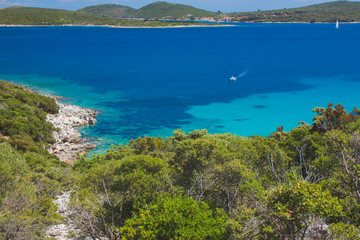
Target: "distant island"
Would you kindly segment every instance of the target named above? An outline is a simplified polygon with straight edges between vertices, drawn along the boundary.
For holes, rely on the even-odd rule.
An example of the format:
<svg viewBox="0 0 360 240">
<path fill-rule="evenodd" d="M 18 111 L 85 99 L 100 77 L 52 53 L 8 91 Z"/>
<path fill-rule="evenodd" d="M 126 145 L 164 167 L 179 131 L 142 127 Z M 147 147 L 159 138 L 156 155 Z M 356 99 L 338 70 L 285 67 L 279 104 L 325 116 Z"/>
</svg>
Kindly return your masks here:
<svg viewBox="0 0 360 240">
<path fill-rule="evenodd" d="M 181 4 L 173 4 L 165 2 L 155 2 L 138 9 L 120 5 L 112 4 L 104 4 L 86 7 L 76 11 L 43 8 L 21 7 L 12 7 L 0 9 L 0 25 L 42 25 L 46 26 L 55 25 L 103 25 L 123 27 L 160 27 L 191 26 L 205 26 L 211 23 L 224 22 L 279 22 L 283 23 L 288 22 L 292 22 L 296 23 L 301 22 L 311 23 L 316 22 L 326 22 L 330 23 L 338 20 L 341 22 L 360 22 L 360 2 L 341 1 L 319 4 L 298 8 L 275 10 L 248 12 L 237 12 L 231 13 L 213 12 L 204 10 Z"/>
<path fill-rule="evenodd" d="M 158 2 L 147 5 L 139 9 L 130 8 L 130 7 L 112 4 L 105 4 L 92 6 L 77 10 L 79 12 L 92 14 L 96 16 L 107 17 L 117 19 L 121 18 L 138 19 L 167 20 L 190 21 L 236 22 L 323 22 L 335 22 L 337 19 L 342 22 L 360 22 L 360 2 L 342 1 L 324 3 L 298 8 L 286 9 L 263 11 L 259 10 L 254 12 L 241 12 L 227 13 L 206 11 L 189 6 L 180 4 L 172 4 L 165 2 Z"/>
<path fill-rule="evenodd" d="M 286 9 L 286 8 L 280 10 L 262 11 L 241 13 L 237 13 L 227 14 L 227 15 L 231 21 L 246 22 L 306 22 L 310 23 L 319 22 L 327 22 L 329 23 L 336 22 L 337 19 L 341 22 L 360 22 L 360 2 L 342 1 L 337 1 L 326 3 L 313 5 L 305 7 L 297 8 Z"/>
<path fill-rule="evenodd" d="M 196 8 L 191 6 L 180 4 L 173 4 L 165 2 L 156 2 L 147 5 L 139 9 L 135 9 L 127 6 L 118 5 L 114 4 L 104 4 L 86 7 L 77 11 L 79 12 L 83 12 L 92 14 L 98 16 L 114 18 L 133 18 L 156 19 L 160 19 L 187 20 L 192 20 L 209 17 L 222 17 L 217 13 Z"/>
<path fill-rule="evenodd" d="M 17 25 L 18 26 L 26 25 L 47 26 L 78 25 L 76 26 L 92 25 L 97 26 L 101 25 L 123 27 L 160 27 L 197 26 L 205 26 L 211 24 L 205 23 L 178 21 L 160 21 L 156 19 L 138 19 L 117 19 L 104 16 L 97 16 L 97 15 L 81 11 L 74 11 L 55 9 L 24 7 L 10 7 L 8 8 L 0 9 L 0 25 L 7 26 Z"/>
</svg>

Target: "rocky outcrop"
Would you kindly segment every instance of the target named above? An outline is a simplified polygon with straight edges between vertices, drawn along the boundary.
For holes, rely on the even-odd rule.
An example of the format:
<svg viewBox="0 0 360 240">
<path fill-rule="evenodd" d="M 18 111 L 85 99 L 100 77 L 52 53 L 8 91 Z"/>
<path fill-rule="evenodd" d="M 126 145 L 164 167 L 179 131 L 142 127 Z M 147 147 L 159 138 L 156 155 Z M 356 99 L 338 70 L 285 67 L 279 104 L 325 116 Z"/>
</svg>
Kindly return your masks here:
<svg viewBox="0 0 360 240">
<path fill-rule="evenodd" d="M 48 151 L 52 154 L 56 155 L 60 160 L 69 163 L 76 161 L 78 158 L 78 153 L 83 154 L 97 146 L 88 142 L 82 138 L 80 132 L 74 128 L 79 126 L 96 124 L 97 120 L 96 119 L 98 112 L 94 110 L 83 108 L 78 106 L 63 104 L 58 102 L 59 108 L 59 113 L 54 115 L 50 114 L 47 115 L 47 120 L 51 122 L 58 131 L 53 132 L 54 138 L 56 142 L 48 147 Z"/>
</svg>

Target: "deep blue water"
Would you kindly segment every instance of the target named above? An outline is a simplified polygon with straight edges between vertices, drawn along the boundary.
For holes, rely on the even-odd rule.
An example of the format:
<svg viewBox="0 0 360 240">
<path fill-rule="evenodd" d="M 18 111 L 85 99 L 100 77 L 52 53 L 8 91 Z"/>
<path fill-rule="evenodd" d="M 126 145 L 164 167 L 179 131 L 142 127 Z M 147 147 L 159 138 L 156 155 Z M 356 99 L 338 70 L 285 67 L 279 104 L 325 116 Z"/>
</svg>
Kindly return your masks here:
<svg viewBox="0 0 360 240">
<path fill-rule="evenodd" d="M 99 144 L 106 148 L 111 143 L 118 144 L 140 136 L 170 136 L 173 130 L 181 128 L 187 131 L 206 127 L 212 133 L 230 132 L 239 135 L 268 135 L 282 124 L 288 130 L 297 126 L 297 122 L 303 120 L 310 124 L 313 116 L 311 109 L 317 106 L 326 106 L 329 102 L 342 103 L 349 109 L 360 105 L 358 91 L 360 84 L 360 24 L 341 24 L 339 30 L 332 24 L 240 24 L 235 27 L 148 29 L 127 29 L 96 27 L 34 27 L 0 28 L 0 78 L 29 85 L 43 92 L 64 96 L 63 101 L 101 110 L 98 124 L 81 130 L 87 137 L 104 139 Z M 234 82 L 229 82 L 229 77 L 243 75 Z"/>
</svg>

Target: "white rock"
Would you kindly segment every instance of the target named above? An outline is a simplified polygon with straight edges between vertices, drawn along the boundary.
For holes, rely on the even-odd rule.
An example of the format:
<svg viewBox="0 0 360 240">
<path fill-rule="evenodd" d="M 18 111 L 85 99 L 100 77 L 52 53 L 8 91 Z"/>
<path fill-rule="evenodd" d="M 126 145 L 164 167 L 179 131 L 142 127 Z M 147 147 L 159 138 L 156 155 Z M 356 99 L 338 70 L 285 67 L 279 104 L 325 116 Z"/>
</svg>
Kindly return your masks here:
<svg viewBox="0 0 360 240">
<path fill-rule="evenodd" d="M 47 117 L 47 121 L 51 122 L 55 127 L 61 130 L 57 132 L 53 132 L 54 140 L 55 138 L 56 143 L 48 147 L 48 151 L 52 154 L 56 155 L 62 161 L 71 162 L 75 161 L 78 157 L 77 153 L 83 153 L 92 148 L 94 148 L 97 146 L 87 143 L 81 143 L 82 141 L 80 132 L 73 127 L 75 127 L 90 124 L 96 124 L 97 120 L 96 119 L 98 112 L 94 110 L 90 109 L 82 108 L 77 106 L 64 104 L 57 102 L 59 106 L 59 113 L 54 115 L 48 114 Z"/>
</svg>

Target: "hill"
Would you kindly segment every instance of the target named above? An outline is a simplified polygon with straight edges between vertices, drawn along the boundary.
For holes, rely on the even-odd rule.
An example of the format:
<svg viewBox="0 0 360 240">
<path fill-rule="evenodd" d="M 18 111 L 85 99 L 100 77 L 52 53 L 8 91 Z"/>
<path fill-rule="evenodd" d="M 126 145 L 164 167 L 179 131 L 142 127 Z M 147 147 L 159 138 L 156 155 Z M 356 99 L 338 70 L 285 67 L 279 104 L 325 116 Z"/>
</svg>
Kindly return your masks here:
<svg viewBox="0 0 360 240">
<path fill-rule="evenodd" d="M 336 2 L 331 2 L 319 4 L 311 5 L 306 7 L 298 8 L 297 7 L 298 10 L 317 11 L 321 10 L 324 11 L 330 11 L 328 12 L 335 11 L 339 11 L 360 10 L 360 2 L 342 1 L 334 1 Z"/>
<path fill-rule="evenodd" d="M 96 16 L 116 18 L 123 18 L 128 17 L 132 18 L 169 19 L 191 18 L 214 17 L 221 20 L 224 16 L 232 17 L 232 21 L 247 22 L 335 22 L 337 18 L 341 22 L 360 22 L 360 2 L 337 1 L 335 2 L 331 2 L 313 5 L 305 7 L 297 8 L 273 10 L 250 12 L 245 12 L 222 14 L 199 9 L 187 5 L 177 4 L 173 4 L 165 2 L 155 2 L 138 9 L 134 9 L 129 7 L 112 4 L 99 5 L 87 7 L 77 11 L 92 14 Z"/>
<path fill-rule="evenodd" d="M 156 2 L 145 6 L 137 10 L 129 7 L 119 5 L 111 4 L 99 5 L 87 7 L 77 11 L 84 12 L 93 14 L 99 16 L 105 16 L 113 18 L 133 17 L 134 18 L 179 18 L 191 16 L 194 17 L 202 17 L 215 16 L 216 13 L 192 7 L 187 5 L 179 4 L 173 4 L 165 2 Z"/>
<path fill-rule="evenodd" d="M 47 227 L 59 221 L 59 216 L 55 211 L 56 207 L 51 197 L 65 189 L 67 184 L 71 184 L 71 174 L 66 172 L 67 166 L 47 151 L 46 147 L 54 142 L 53 133 L 56 129 L 46 119 L 48 113 L 58 113 L 58 107 L 54 99 L 28 91 L 24 88 L 0 80 L 0 203 L 0 239 L 45 239 L 45 232 Z M 65 184 L 66 179 L 70 180 Z"/>
<path fill-rule="evenodd" d="M 113 4 L 100 4 L 102 5 L 98 5 L 86 7 L 77 11 L 82 12 L 84 12 L 93 14 L 99 16 L 114 18 L 118 18 L 129 17 L 133 15 L 137 10 L 133 8 L 125 6 Z"/>
<path fill-rule="evenodd" d="M 191 15 L 194 17 L 198 17 L 213 16 L 216 14 L 213 12 L 211 12 L 192 7 L 187 5 L 177 4 L 172 4 L 165 2 L 156 2 L 151 4 L 150 4 L 143 7 L 138 10 L 133 16 L 144 18 L 162 18 L 167 17 L 178 18 L 185 17 L 189 15 Z"/>
<path fill-rule="evenodd" d="M 102 24 L 108 21 L 104 18 L 96 16 L 86 13 L 76 12 L 64 10 L 54 9 L 39 8 L 23 7 L 8 7 L 10 8 L 0 9 L 0 24 L 29 25 L 50 25 L 73 24 Z"/>
<path fill-rule="evenodd" d="M 68 228 L 77 229 L 70 235 L 77 239 L 128 239 L 277 239 L 359 239 L 360 227 L 360 172 L 360 109 L 355 108 L 350 112 L 345 111 L 342 105 L 329 104 L 327 108 L 319 107 L 312 110 L 315 114 L 312 125 L 304 123 L 286 133 L 281 126 L 268 137 L 257 136 L 243 137 L 230 134 L 209 134 L 206 129 L 192 131 L 187 134 L 178 128 L 173 135 L 165 138 L 139 137 L 124 145 L 113 146 L 103 154 L 96 154 L 91 157 L 83 156 L 73 165 L 62 163 L 44 148 L 53 142 L 52 132 L 56 129 L 46 120 L 48 113 L 57 113 L 59 108 L 54 99 L 35 93 L 10 83 L 0 81 L 0 239 L 37 240 L 69 235 Z"/>
<path fill-rule="evenodd" d="M 360 22 L 360 2 L 336 1 L 337 2 L 332 2 L 313 5 L 305 7 L 288 9 L 275 10 L 265 11 L 249 12 L 228 14 L 230 16 L 235 17 L 235 21 L 248 22 L 246 21 L 263 22 L 335 22 L 337 18 L 341 22 Z"/>
<path fill-rule="evenodd" d="M 42 8 L 20 7 L 10 7 L 8 8 L 0 9 L 0 24 L 9 25 L 110 25 L 114 26 L 137 27 L 160 27 L 179 26 L 194 25 L 194 23 L 186 22 L 174 22 L 152 21 L 142 21 L 122 19 L 115 19 L 107 17 L 99 16 L 84 12 L 53 9 Z M 198 23 L 195 25 L 202 25 L 204 24 Z"/>
</svg>

